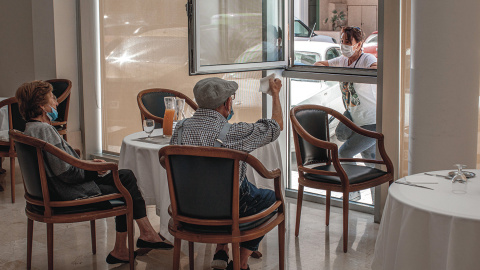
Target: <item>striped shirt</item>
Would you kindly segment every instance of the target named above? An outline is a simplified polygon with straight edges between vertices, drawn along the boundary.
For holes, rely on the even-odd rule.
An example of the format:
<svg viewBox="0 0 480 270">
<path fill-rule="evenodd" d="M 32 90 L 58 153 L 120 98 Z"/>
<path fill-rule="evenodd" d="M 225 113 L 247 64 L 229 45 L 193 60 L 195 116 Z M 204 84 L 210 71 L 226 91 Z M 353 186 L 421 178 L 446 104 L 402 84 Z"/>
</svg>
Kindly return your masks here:
<svg viewBox="0 0 480 270">
<path fill-rule="evenodd" d="M 247 123 L 243 122 L 237 123 L 233 123 L 229 130 L 223 143 L 222 147 L 241 151 L 249 153 L 267 144 L 276 140 L 279 136 L 281 131 L 277 121 L 270 119 L 261 119 L 254 123 Z M 199 108 L 192 117 L 184 121 L 182 135 L 182 145 L 205 146 L 213 147 L 216 140 L 222 128 L 227 121 L 224 116 L 215 110 Z M 240 184 L 244 180 L 246 172 L 246 162 L 240 161 Z M 169 144 L 174 145 L 178 145 L 178 134 L 176 129 Z"/>
</svg>

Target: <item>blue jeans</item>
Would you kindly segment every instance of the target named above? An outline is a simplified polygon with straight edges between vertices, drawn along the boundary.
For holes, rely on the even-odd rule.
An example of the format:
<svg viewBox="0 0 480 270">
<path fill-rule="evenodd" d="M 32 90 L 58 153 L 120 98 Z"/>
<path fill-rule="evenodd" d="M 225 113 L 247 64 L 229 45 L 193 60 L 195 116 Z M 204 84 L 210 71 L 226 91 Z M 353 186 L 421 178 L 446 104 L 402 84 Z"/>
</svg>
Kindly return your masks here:
<svg viewBox="0 0 480 270">
<path fill-rule="evenodd" d="M 250 216 L 258 213 L 269 207 L 274 204 L 276 200 L 274 191 L 267 189 L 260 189 L 251 183 L 245 178 L 242 183 L 240 187 L 240 217 Z M 264 236 L 248 241 L 240 243 L 240 246 L 249 250 L 253 251 L 257 251 L 260 242 Z"/>
<path fill-rule="evenodd" d="M 351 132 L 353 133 L 345 142 L 339 149 L 339 158 L 352 158 L 359 153 L 361 153 L 362 158 L 367 159 L 375 159 L 376 145 L 376 139 L 364 136 L 359 134 L 355 132 Z M 366 125 L 360 127 L 372 131 L 376 131 L 376 123 L 371 125 Z M 350 130 L 349 128 L 346 129 Z"/>
</svg>

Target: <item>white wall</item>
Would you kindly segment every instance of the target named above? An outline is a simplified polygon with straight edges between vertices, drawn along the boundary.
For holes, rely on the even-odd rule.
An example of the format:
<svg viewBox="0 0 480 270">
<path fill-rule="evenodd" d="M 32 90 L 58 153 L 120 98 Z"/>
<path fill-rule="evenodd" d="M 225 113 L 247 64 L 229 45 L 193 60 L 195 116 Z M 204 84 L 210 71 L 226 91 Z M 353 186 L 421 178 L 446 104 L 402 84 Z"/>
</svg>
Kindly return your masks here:
<svg viewBox="0 0 480 270">
<path fill-rule="evenodd" d="M 32 5 L 31 0 L 17 0 L 13 1 L 0 1 L 0 34 L 1 38 L 0 47 L 0 78 L 2 82 L 0 85 L 0 97 L 9 97 L 13 96 L 17 88 L 24 82 L 34 80 L 33 40 L 32 29 Z"/>
<path fill-rule="evenodd" d="M 0 33 L 2 37 L 0 44 L 0 77 L 2 81 L 0 88 L 0 96 L 9 97 L 14 96 L 16 90 L 22 83 L 34 80 L 43 80 L 57 78 L 65 78 L 72 81 L 72 91 L 70 104 L 68 134 L 70 143 L 75 147 L 81 148 L 80 113 L 80 101 L 78 85 L 77 40 L 76 7 L 76 1 L 54 0 L 17 0 L 13 1 L 2 1 L 0 5 Z"/>
</svg>

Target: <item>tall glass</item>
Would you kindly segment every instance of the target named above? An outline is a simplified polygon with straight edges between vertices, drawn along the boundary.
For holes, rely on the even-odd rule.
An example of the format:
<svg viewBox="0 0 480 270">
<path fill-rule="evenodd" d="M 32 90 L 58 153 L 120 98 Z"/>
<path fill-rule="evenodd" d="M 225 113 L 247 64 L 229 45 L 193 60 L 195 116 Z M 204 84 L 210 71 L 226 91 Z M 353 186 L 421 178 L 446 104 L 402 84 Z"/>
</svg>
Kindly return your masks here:
<svg viewBox="0 0 480 270">
<path fill-rule="evenodd" d="M 175 129 L 177 122 L 183 119 L 184 117 L 184 111 L 185 99 L 182 99 L 177 97 L 175 101 L 176 102 L 175 111 L 175 115 L 173 125 L 173 130 Z"/>
<path fill-rule="evenodd" d="M 456 194 L 463 194 L 467 193 L 467 182 L 468 184 L 467 178 L 461 169 L 466 167 L 466 165 L 459 164 L 455 164 L 458 170 L 452 179 L 452 192 Z"/>
<path fill-rule="evenodd" d="M 172 135 L 174 116 L 175 118 L 175 97 L 166 97 L 164 98 L 165 108 L 165 112 L 163 122 L 163 135 L 166 136 L 170 136 Z"/>
</svg>

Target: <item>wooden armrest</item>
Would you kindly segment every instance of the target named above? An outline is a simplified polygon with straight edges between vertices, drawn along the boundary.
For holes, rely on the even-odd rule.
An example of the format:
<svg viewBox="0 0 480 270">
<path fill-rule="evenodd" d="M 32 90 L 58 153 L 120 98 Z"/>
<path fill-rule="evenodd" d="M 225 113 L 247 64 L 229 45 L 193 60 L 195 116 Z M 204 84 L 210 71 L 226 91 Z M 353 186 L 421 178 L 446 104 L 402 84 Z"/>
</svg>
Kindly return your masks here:
<svg viewBox="0 0 480 270">
<path fill-rule="evenodd" d="M 64 151 L 50 144 L 46 143 L 44 149 L 48 152 L 54 155 L 63 161 L 73 166 L 84 170 L 93 171 L 105 171 L 109 170 L 114 171 L 118 171 L 118 164 L 111 162 L 107 162 L 103 163 L 99 162 L 87 161 L 75 158 L 75 157 L 70 155 Z"/>
<path fill-rule="evenodd" d="M 245 161 L 246 162 L 254 168 L 263 178 L 273 179 L 280 176 L 281 172 L 279 168 L 270 171 L 265 168 L 264 166 L 258 159 L 251 155 L 248 155 Z"/>
</svg>

